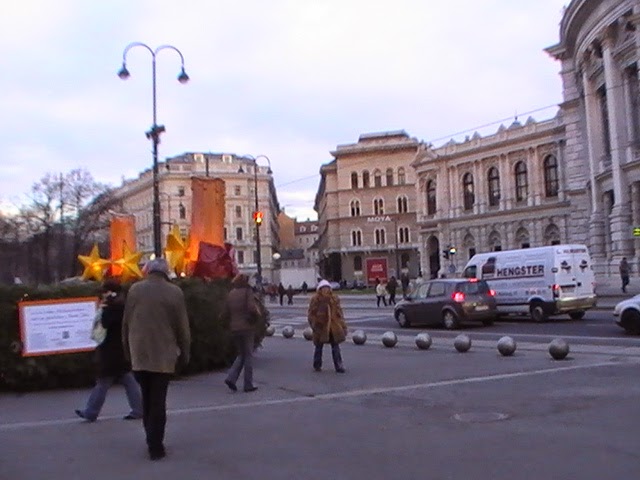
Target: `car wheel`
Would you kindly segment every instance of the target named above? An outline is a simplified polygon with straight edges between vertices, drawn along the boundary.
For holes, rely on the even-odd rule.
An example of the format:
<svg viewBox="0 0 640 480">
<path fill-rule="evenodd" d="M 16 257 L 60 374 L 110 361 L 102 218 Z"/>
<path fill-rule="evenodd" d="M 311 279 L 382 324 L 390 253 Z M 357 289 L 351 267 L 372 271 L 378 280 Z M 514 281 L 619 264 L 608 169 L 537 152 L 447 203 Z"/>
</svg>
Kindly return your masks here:
<svg viewBox="0 0 640 480">
<path fill-rule="evenodd" d="M 459 321 L 455 314 L 450 310 L 445 310 L 442 315 L 442 322 L 445 328 L 449 330 L 457 329 L 459 326 Z"/>
<path fill-rule="evenodd" d="M 574 320 L 578 320 L 582 319 L 585 315 L 585 311 L 575 311 L 569 313 L 570 318 Z"/>
<path fill-rule="evenodd" d="M 547 316 L 544 310 L 543 305 L 539 302 L 535 302 L 530 305 L 530 315 L 533 321 L 539 323 L 547 321 Z"/>
<path fill-rule="evenodd" d="M 405 328 L 409 327 L 410 323 L 404 311 L 400 310 L 396 315 L 396 319 L 400 327 Z"/>
<path fill-rule="evenodd" d="M 482 322 L 483 326 L 487 326 L 485 327 L 492 326 L 494 323 L 494 319 L 492 318 L 488 318 L 490 319 L 484 319 Z"/>
<path fill-rule="evenodd" d="M 621 324 L 626 331 L 631 334 L 640 334 L 640 313 L 635 310 L 627 310 L 622 313 L 621 319 Z"/>
</svg>

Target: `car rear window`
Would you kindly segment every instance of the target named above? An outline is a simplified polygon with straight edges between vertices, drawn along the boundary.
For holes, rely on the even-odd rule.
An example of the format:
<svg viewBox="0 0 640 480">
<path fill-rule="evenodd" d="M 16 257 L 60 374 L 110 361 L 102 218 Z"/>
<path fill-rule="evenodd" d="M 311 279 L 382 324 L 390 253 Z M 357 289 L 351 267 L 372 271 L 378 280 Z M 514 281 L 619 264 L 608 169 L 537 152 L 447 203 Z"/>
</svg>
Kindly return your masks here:
<svg viewBox="0 0 640 480">
<path fill-rule="evenodd" d="M 488 284 L 484 281 L 479 281 L 475 282 L 466 282 L 458 284 L 457 289 L 459 291 L 469 295 L 487 293 L 489 290 Z"/>
</svg>

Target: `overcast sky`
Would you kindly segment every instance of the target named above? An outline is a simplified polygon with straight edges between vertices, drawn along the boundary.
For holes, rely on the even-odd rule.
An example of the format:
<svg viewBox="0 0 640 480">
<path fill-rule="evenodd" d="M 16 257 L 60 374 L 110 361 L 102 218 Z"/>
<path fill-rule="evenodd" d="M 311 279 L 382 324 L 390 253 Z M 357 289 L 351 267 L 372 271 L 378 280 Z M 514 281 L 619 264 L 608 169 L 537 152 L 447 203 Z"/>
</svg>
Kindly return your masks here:
<svg viewBox="0 0 640 480">
<path fill-rule="evenodd" d="M 79 0 L 23 0 L 3 3 L 0 19 L 0 55 L 3 73 L 0 79 L 0 201 L 20 203 L 32 185 L 48 172 L 65 172 L 85 166 L 97 180 L 116 185 L 151 166 L 151 146 L 144 134 L 152 123 L 151 84 L 151 55 L 142 49 L 131 49 L 126 62 L 132 77 L 124 83 L 117 76 L 125 45 L 138 40 L 154 47 L 166 43 L 181 49 L 191 81 L 186 85 L 178 84 L 179 56 L 168 50 L 158 54 L 158 123 L 167 126 L 160 147 L 160 159 L 188 151 L 264 155 L 270 158 L 279 199 L 288 213 L 303 219 L 313 216 L 313 202 L 319 180 L 319 166 L 331 160 L 330 152 L 339 144 L 356 142 L 361 133 L 404 129 L 413 137 L 440 145 L 459 132 L 502 120 L 509 124 L 516 113 L 525 121 L 529 112 L 551 106 L 532 115 L 538 120 L 553 117 L 562 98 L 558 64 L 542 50 L 558 41 L 558 27 L 566 0 L 393 0 L 180 0 L 112 0 L 99 2 Z M 479 130 L 484 134 L 495 131 L 500 123 Z"/>
</svg>

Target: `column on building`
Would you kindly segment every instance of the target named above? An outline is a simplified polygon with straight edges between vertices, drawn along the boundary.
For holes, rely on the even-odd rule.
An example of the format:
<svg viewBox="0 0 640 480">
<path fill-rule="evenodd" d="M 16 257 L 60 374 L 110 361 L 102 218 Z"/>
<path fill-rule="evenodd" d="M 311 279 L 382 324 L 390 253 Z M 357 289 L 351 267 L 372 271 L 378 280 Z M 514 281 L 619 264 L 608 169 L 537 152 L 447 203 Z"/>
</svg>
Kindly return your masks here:
<svg viewBox="0 0 640 480">
<path fill-rule="evenodd" d="M 500 192 L 501 198 L 499 203 L 501 207 L 500 210 L 510 210 L 513 208 L 515 197 L 515 189 L 512 183 L 513 181 L 511 171 L 510 155 L 506 154 L 501 154 L 499 157 L 499 163 L 498 168 L 500 177 Z"/>
<path fill-rule="evenodd" d="M 474 187 L 475 203 L 473 209 L 474 214 L 479 214 L 484 212 L 488 209 L 486 207 L 488 204 L 485 190 L 485 180 L 483 177 L 479 159 L 472 162 L 472 167 L 471 171 L 474 177 Z M 484 204 L 485 208 L 480 207 Z"/>
<path fill-rule="evenodd" d="M 526 148 L 526 156 L 523 160 L 525 161 L 527 169 L 527 182 L 528 186 L 527 199 L 527 205 L 530 206 L 539 205 L 541 202 L 541 192 L 539 184 L 540 172 L 540 166 L 538 153 L 535 147 Z M 533 243 L 533 237 L 532 240 L 532 245 Z"/>
</svg>

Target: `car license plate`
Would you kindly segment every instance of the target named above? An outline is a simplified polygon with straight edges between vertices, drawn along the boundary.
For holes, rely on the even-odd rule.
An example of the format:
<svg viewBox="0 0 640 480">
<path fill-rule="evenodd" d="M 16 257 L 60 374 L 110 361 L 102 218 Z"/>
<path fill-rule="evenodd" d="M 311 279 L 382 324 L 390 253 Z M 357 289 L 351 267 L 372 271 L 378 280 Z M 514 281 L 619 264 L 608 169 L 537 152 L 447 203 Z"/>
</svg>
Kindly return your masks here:
<svg viewBox="0 0 640 480">
<path fill-rule="evenodd" d="M 486 305 L 477 305 L 476 307 L 476 311 L 484 311 L 489 309 L 490 308 Z"/>
</svg>

